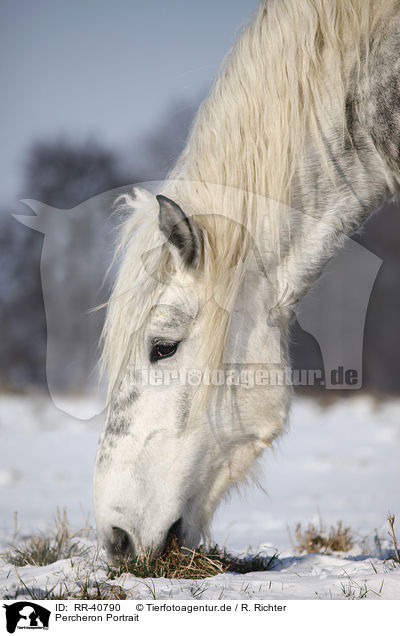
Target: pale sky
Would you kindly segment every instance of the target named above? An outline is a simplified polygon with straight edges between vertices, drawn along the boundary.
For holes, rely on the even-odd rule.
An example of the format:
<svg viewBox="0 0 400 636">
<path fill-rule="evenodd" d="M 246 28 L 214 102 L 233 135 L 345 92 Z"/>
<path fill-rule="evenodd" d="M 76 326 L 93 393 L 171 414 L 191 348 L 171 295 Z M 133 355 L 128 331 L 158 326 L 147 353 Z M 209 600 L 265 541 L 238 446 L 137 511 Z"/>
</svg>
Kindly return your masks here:
<svg viewBox="0 0 400 636">
<path fill-rule="evenodd" d="M 21 191 L 21 172 L 26 150 L 34 140 L 48 139 L 61 135 L 84 140 L 91 135 L 119 148 L 150 131 L 165 114 L 173 102 L 181 98 L 196 101 L 212 81 L 224 56 L 236 38 L 238 31 L 257 8 L 258 0 L 141 0 L 0 0 L 0 75 L 1 85 L 0 120 L 0 206 L 5 202 L 9 203 L 29 194 Z"/>
</svg>

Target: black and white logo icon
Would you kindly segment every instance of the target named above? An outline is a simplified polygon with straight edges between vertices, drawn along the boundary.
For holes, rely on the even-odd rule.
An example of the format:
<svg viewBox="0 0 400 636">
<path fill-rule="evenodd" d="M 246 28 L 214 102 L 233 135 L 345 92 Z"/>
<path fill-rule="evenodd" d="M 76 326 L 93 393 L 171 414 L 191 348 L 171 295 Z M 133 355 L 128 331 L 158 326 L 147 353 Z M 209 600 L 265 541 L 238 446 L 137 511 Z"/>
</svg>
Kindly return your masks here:
<svg viewBox="0 0 400 636">
<path fill-rule="evenodd" d="M 13 634 L 16 629 L 48 629 L 49 621 L 51 612 L 47 609 L 35 603 L 28 601 L 20 601 L 7 605 L 3 605 L 6 612 L 6 626 L 8 633 Z"/>
</svg>

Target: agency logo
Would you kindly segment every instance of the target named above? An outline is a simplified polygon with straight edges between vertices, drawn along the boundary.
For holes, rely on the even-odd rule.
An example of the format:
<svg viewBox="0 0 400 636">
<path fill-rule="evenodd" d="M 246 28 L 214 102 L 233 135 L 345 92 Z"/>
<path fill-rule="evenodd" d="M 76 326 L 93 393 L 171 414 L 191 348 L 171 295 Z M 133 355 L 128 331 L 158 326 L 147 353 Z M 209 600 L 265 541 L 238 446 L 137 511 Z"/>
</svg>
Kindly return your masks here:
<svg viewBox="0 0 400 636">
<path fill-rule="evenodd" d="M 344 235 L 334 240 L 343 247 L 324 267 L 324 276 L 310 282 L 325 259 L 323 244 L 332 233 L 331 221 L 279 204 L 279 215 L 282 219 L 278 245 L 274 246 L 270 209 L 276 213 L 276 202 L 265 197 L 208 182 L 207 189 L 212 200 L 251 201 L 261 220 L 254 233 L 252 223 L 229 216 L 229 209 L 223 213 L 205 212 L 224 237 L 236 237 L 237 244 L 245 246 L 246 267 L 241 269 L 244 260 L 232 258 L 233 266 L 222 267 L 213 289 L 207 289 L 216 304 L 230 317 L 223 357 L 223 365 L 278 365 L 286 354 L 282 350 L 282 327 L 293 314 L 303 331 L 316 341 L 320 351 L 323 374 L 319 385 L 329 389 L 359 389 L 362 385 L 364 327 L 371 291 L 383 261 L 367 249 Z M 113 228 L 109 213 L 110 202 L 128 189 L 124 189 L 102 193 L 68 210 L 61 210 L 31 199 L 22 201 L 35 215 L 13 215 L 20 223 L 44 235 L 40 269 L 47 330 L 46 373 L 49 392 L 55 407 L 79 419 L 89 419 L 103 412 L 107 405 L 105 388 L 97 379 L 94 370 L 98 368 L 98 340 L 105 315 L 93 308 L 105 308 L 111 281 L 117 272 L 108 249 Z M 149 219 L 157 223 L 159 204 L 153 194 L 164 190 L 161 181 L 136 184 L 127 206 L 136 220 L 130 231 L 136 242 L 128 249 L 144 299 L 162 292 L 162 305 L 183 308 L 191 319 L 198 315 L 199 288 L 197 279 L 176 285 L 168 267 L 169 242 L 156 226 L 150 230 Z M 65 400 L 65 387 L 80 391 L 84 382 L 92 392 L 97 392 L 97 400 Z M 126 326 L 129 334 L 144 328 L 149 312 L 142 311 Z M 123 307 L 137 305 L 129 282 Z M 322 242 L 311 255 L 310 235 L 317 232 Z M 185 185 L 195 193 L 201 185 L 194 181 Z M 256 314 L 257 308 L 264 307 L 264 313 Z M 262 347 L 254 346 L 255 342 L 262 342 Z M 232 302 L 236 293 L 237 303 Z"/>
<path fill-rule="evenodd" d="M 49 621 L 51 612 L 47 609 L 35 603 L 24 601 L 20 601 L 7 605 L 3 605 L 6 613 L 6 626 L 8 633 L 13 634 L 16 629 L 48 629 Z"/>
</svg>

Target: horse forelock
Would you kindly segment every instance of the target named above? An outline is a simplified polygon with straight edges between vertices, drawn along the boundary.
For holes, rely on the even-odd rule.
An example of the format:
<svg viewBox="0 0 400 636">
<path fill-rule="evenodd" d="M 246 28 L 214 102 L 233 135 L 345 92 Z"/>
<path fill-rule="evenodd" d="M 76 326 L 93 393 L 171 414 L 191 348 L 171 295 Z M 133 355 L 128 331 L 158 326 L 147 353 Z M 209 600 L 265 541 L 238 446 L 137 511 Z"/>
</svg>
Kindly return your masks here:
<svg viewBox="0 0 400 636">
<path fill-rule="evenodd" d="M 205 231 L 205 265 L 191 285 L 175 285 L 176 263 L 158 227 L 158 206 L 154 195 L 135 190 L 133 195 L 124 195 L 117 200 L 117 212 L 123 216 L 118 235 L 115 261 L 119 261 L 119 269 L 109 302 L 102 337 L 103 344 L 102 363 L 103 370 L 107 370 L 109 389 L 109 401 L 114 388 L 119 386 L 127 367 L 135 366 L 135 355 L 141 351 L 144 329 L 154 315 L 155 308 L 166 303 L 189 319 L 195 319 L 201 303 L 206 301 L 205 314 L 204 354 L 198 365 L 216 368 L 221 360 L 229 321 L 227 311 L 233 304 L 240 278 L 240 272 L 244 267 L 249 239 L 243 241 L 243 228 L 223 215 L 210 215 L 211 225 L 204 220 L 204 215 L 194 216 Z M 218 237 L 222 234 L 230 234 L 229 250 L 219 249 Z M 215 288 L 223 299 L 222 306 L 214 300 Z"/>
</svg>

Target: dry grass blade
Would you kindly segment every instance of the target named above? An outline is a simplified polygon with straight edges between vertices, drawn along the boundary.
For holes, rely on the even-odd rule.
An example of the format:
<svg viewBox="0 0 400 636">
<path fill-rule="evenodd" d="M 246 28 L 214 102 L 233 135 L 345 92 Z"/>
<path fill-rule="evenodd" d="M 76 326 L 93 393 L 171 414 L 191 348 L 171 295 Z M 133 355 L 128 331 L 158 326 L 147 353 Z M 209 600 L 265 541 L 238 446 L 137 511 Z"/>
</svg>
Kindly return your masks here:
<svg viewBox="0 0 400 636">
<path fill-rule="evenodd" d="M 389 534 L 391 537 L 393 541 L 395 556 L 394 560 L 399 566 L 400 564 L 400 559 L 399 555 L 397 539 L 394 528 L 395 519 L 394 515 L 389 514 L 387 520 L 388 518 L 389 528 Z"/>
</svg>

